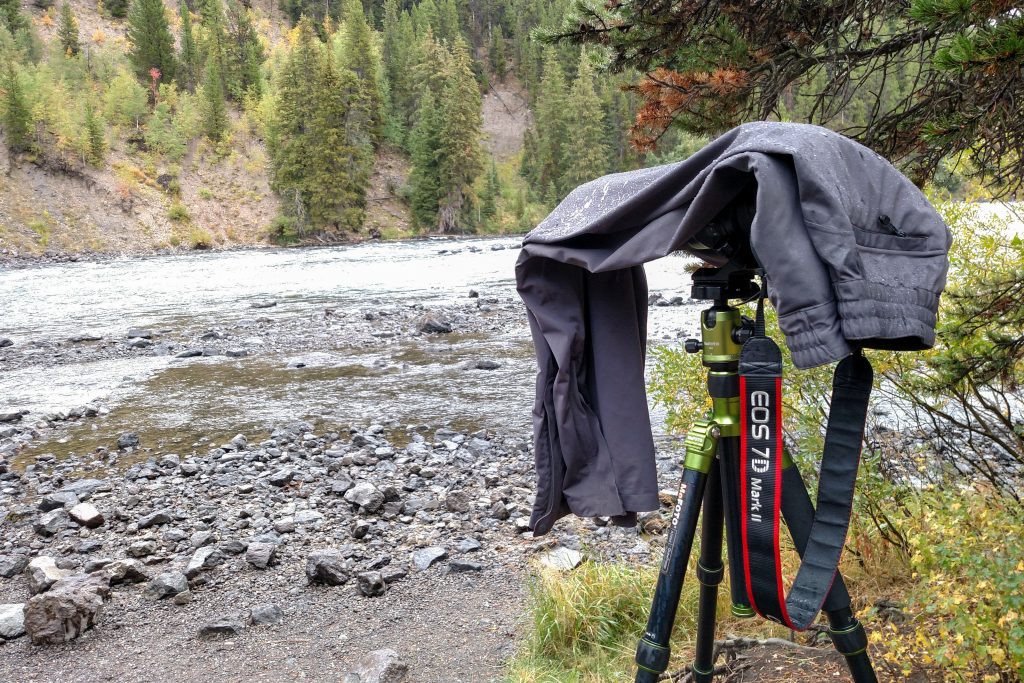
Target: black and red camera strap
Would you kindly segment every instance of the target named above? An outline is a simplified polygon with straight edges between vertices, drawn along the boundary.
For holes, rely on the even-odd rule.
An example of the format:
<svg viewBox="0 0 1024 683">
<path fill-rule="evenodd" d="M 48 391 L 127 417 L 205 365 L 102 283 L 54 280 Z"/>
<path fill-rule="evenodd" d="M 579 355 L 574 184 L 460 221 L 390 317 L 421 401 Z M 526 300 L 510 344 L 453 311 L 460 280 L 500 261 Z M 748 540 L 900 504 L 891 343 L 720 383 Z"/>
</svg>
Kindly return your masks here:
<svg viewBox="0 0 1024 683">
<path fill-rule="evenodd" d="M 873 373 L 871 365 L 858 350 L 838 363 L 833 378 L 833 388 L 819 477 L 817 502 L 808 540 L 802 554 L 801 564 L 787 596 L 784 585 L 779 540 L 784 461 L 782 429 L 782 354 L 777 344 L 764 334 L 764 287 L 758 301 L 755 332 L 742 348 L 739 364 L 741 411 L 740 506 L 743 570 L 751 607 L 761 615 L 795 630 L 805 630 L 813 623 L 833 583 L 849 527 Z"/>
</svg>

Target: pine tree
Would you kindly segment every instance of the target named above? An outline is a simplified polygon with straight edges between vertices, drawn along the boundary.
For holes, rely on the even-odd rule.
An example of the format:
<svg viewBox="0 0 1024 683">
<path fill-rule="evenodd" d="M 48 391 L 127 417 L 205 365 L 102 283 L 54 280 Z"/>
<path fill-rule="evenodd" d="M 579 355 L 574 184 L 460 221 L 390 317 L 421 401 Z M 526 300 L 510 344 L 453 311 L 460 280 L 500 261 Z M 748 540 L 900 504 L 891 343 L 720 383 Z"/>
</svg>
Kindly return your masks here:
<svg viewBox="0 0 1024 683">
<path fill-rule="evenodd" d="M 497 208 L 496 202 L 500 194 L 500 182 L 494 160 L 492 157 L 489 171 L 487 175 L 484 190 L 481 196 L 480 210 L 481 214 L 484 218 L 489 218 L 495 215 Z"/>
<path fill-rule="evenodd" d="M 442 196 L 438 152 L 440 145 L 441 113 L 433 92 L 427 89 L 421 97 L 416 122 L 410 134 L 409 142 L 412 166 L 410 174 L 411 195 L 410 206 L 414 221 L 418 226 L 429 230 L 436 227 L 439 202 Z"/>
<path fill-rule="evenodd" d="M 352 109 L 360 104 L 351 98 L 359 96 L 354 74 L 337 68 L 325 52 L 310 21 L 304 19 L 296 26 L 292 48 L 276 82 L 276 105 L 268 127 L 268 149 L 271 159 L 273 188 L 283 200 L 284 212 L 297 220 L 304 231 L 331 226 L 337 229 L 357 229 L 362 223 L 369 164 L 365 150 L 352 142 L 348 135 L 347 117 Z"/>
<path fill-rule="evenodd" d="M 208 57 L 203 76 L 201 92 L 201 124 L 203 132 L 209 139 L 215 142 L 221 140 L 228 127 L 228 123 L 224 80 L 221 73 L 220 61 L 216 52 L 211 52 Z"/>
<path fill-rule="evenodd" d="M 162 0 L 133 0 L 128 16 L 127 38 L 131 46 L 129 56 L 139 76 L 148 81 L 151 68 L 160 71 L 160 79 L 165 82 L 173 80 L 176 74 L 176 63 L 174 43 L 165 14 L 165 8 Z"/>
<path fill-rule="evenodd" d="M 335 38 L 339 65 L 341 69 L 352 72 L 356 78 L 359 111 L 350 113 L 350 119 L 355 122 L 362 135 L 375 145 L 380 142 L 382 130 L 382 117 L 383 101 L 379 79 L 380 63 L 375 49 L 372 31 L 366 21 L 361 0 L 348 0 L 345 7 L 344 28 Z"/>
<path fill-rule="evenodd" d="M 582 50 L 577 75 L 568 99 L 568 115 L 573 127 L 571 144 L 566 144 L 564 150 L 566 162 L 564 174 L 560 186 L 567 192 L 576 186 L 605 174 L 607 170 L 608 160 L 608 150 L 605 140 L 604 116 L 601 100 L 594 89 L 593 76 L 593 68 L 585 50 Z"/>
<path fill-rule="evenodd" d="M 535 162 L 537 171 L 536 181 L 541 188 L 553 184 L 557 187 L 564 174 L 564 162 L 563 147 L 567 141 L 569 124 L 566 96 L 567 87 L 563 70 L 554 49 L 548 48 L 545 54 L 543 73 L 537 97 L 535 130 L 538 157 Z"/>
<path fill-rule="evenodd" d="M 226 69 L 225 82 L 232 100 L 241 102 L 247 94 L 258 98 L 262 91 L 260 70 L 263 60 L 263 48 L 247 7 L 236 0 L 228 0 L 226 7 L 225 55 Z"/>
<path fill-rule="evenodd" d="M 32 148 L 32 117 L 24 91 L 12 60 L 8 60 L 4 75 L 3 86 L 3 127 L 8 147 L 15 153 L 25 152 Z"/>
<path fill-rule="evenodd" d="M 437 22 L 435 32 L 437 39 L 445 42 L 450 45 L 454 45 L 456 41 L 462 35 L 457 7 L 454 0 L 438 0 L 438 7 Z"/>
<path fill-rule="evenodd" d="M 385 25 L 384 46 L 384 55 L 385 73 L 391 88 L 391 95 L 396 114 L 404 130 L 409 132 L 416 118 L 418 90 L 413 74 L 414 60 L 417 44 L 411 16 L 408 12 L 402 12 L 394 29 L 390 30 Z"/>
<path fill-rule="evenodd" d="M 129 10 L 129 0 L 102 0 L 103 6 L 110 15 L 115 18 L 124 18 L 127 14 Z"/>
<path fill-rule="evenodd" d="M 78 22 L 73 13 L 70 4 L 65 0 L 61 7 L 57 34 L 65 54 L 71 56 L 76 56 L 80 51 Z"/>
<path fill-rule="evenodd" d="M 91 102 L 86 104 L 84 121 L 87 146 L 87 161 L 95 166 L 102 166 L 106 152 L 106 138 L 102 119 L 97 115 Z"/>
<path fill-rule="evenodd" d="M 445 232 L 470 226 L 473 218 L 472 209 L 475 199 L 473 184 L 483 169 L 480 141 L 482 124 L 480 91 L 474 74 L 468 45 L 459 37 L 454 45 L 447 81 L 443 90 L 441 103 L 442 123 L 439 139 L 439 176 L 445 195 L 442 199 L 438 217 L 438 229 Z"/>
<path fill-rule="evenodd" d="M 19 0 L 0 0 L 0 26 L 6 27 L 9 32 L 13 35 L 24 28 L 28 27 L 29 23 L 27 19 L 21 12 Z"/>
<path fill-rule="evenodd" d="M 180 57 L 180 66 L 178 76 L 182 88 L 190 92 L 194 92 L 198 79 L 198 74 L 200 70 L 200 59 L 192 25 L 191 12 L 187 2 L 181 1 L 179 7 L 181 20 Z"/>
<path fill-rule="evenodd" d="M 489 52 L 489 57 L 492 68 L 500 81 L 505 79 L 507 72 L 506 49 L 504 36 L 500 25 L 495 25 L 491 30 Z"/>
</svg>

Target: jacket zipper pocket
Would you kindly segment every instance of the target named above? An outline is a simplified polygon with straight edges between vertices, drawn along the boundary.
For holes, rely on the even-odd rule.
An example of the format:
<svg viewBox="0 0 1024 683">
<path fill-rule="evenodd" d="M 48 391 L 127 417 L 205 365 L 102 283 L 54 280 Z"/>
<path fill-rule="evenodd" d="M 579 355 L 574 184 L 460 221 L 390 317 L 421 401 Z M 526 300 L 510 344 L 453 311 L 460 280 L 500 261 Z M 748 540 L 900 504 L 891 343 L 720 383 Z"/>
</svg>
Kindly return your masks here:
<svg viewBox="0 0 1024 683">
<path fill-rule="evenodd" d="M 893 234 L 899 237 L 908 237 L 909 235 L 903 231 L 897 226 L 893 224 L 889 216 L 883 214 L 879 216 L 879 222 L 881 226 Z"/>
</svg>

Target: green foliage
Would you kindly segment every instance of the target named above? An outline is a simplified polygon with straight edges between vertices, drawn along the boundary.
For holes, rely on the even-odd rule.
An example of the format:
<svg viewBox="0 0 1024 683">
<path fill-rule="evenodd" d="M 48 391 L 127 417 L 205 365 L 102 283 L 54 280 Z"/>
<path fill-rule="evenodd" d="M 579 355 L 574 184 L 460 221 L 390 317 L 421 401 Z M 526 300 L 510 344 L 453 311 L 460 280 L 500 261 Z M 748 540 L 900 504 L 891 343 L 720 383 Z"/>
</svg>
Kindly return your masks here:
<svg viewBox="0 0 1024 683">
<path fill-rule="evenodd" d="M 248 96 L 259 98 L 262 91 L 261 68 L 264 59 L 263 48 L 253 23 L 250 10 L 240 2 L 233 0 L 227 0 L 225 15 L 224 58 L 226 71 L 225 78 L 227 92 L 234 101 L 241 102 Z"/>
<path fill-rule="evenodd" d="M 228 123 L 225 87 L 220 65 L 220 61 L 216 52 L 211 51 L 207 60 L 201 87 L 201 100 L 200 111 L 202 131 L 205 136 L 214 142 L 221 141 L 228 127 Z"/>
<path fill-rule="evenodd" d="M 415 125 L 411 132 L 409 144 L 411 152 L 412 167 L 409 180 L 411 187 L 410 206 L 414 221 L 419 227 L 429 229 L 436 225 L 437 208 L 441 199 L 440 176 L 437 151 L 440 146 L 440 109 L 436 105 L 434 94 L 428 89 L 420 99 L 420 107 Z"/>
<path fill-rule="evenodd" d="M 15 152 L 25 152 L 32 148 L 33 140 L 31 131 L 32 123 L 32 117 L 19 74 L 12 62 L 8 62 L 3 75 L 3 127 L 8 147 Z"/>
<path fill-rule="evenodd" d="M 151 70 L 155 69 L 160 72 L 159 79 L 167 83 L 175 78 L 177 67 L 174 38 L 171 34 L 167 20 L 163 0 L 132 0 L 127 19 L 127 37 L 130 45 L 129 56 L 138 76 L 148 82 L 151 78 Z"/>
<path fill-rule="evenodd" d="M 167 214 L 169 219 L 173 221 L 180 222 L 188 221 L 190 217 L 188 210 L 181 202 L 173 202 L 169 208 Z"/>
<path fill-rule="evenodd" d="M 74 56 L 78 55 L 80 48 L 78 23 L 72 11 L 70 4 L 65 0 L 61 6 L 60 15 L 58 25 L 57 34 L 65 54 L 70 56 Z"/>
<path fill-rule="evenodd" d="M 129 8 L 130 0 L 101 0 L 103 6 L 110 15 L 115 18 L 123 18 L 127 15 Z"/>
<path fill-rule="evenodd" d="M 441 97 L 441 125 L 438 138 L 438 168 L 440 189 L 444 193 L 439 206 L 437 227 L 443 232 L 473 227 L 474 221 L 473 207 L 475 199 L 473 184 L 483 170 L 480 140 L 482 123 L 480 94 L 472 69 L 468 46 L 460 37 L 453 46 L 450 67 Z"/>
<path fill-rule="evenodd" d="M 21 30 L 27 28 L 29 24 L 28 19 L 21 13 L 19 0 L 0 0 L 0 26 L 5 27 L 10 34 L 15 35 Z"/>
<path fill-rule="evenodd" d="M 347 120 L 349 113 L 361 105 L 355 75 L 349 71 L 339 71 L 316 35 L 311 22 L 304 20 L 299 22 L 292 50 L 277 79 L 275 113 L 268 127 L 268 144 L 272 165 L 272 187 L 281 196 L 285 214 L 294 218 L 302 232 L 330 228 L 337 230 L 356 230 L 362 225 L 371 157 L 368 149 L 358 144 Z"/>
<path fill-rule="evenodd" d="M 608 151 L 605 141 L 604 117 L 600 99 L 595 91 L 593 81 L 593 69 L 590 58 L 586 51 L 582 51 L 577 76 L 569 96 L 568 105 L 568 115 L 572 125 L 572 142 L 565 145 L 565 170 L 561 180 L 562 189 L 567 192 L 578 185 L 604 175 L 608 166 Z"/>
<path fill-rule="evenodd" d="M 497 210 L 496 201 L 500 197 L 501 187 L 496 165 L 492 158 L 489 171 L 487 175 L 484 190 L 481 194 L 480 199 L 480 213 L 485 218 L 490 218 L 494 216 Z"/>
<path fill-rule="evenodd" d="M 372 31 L 365 19 L 361 0 L 348 0 L 344 9 L 344 21 L 342 29 L 335 34 L 332 40 L 332 48 L 338 67 L 342 70 L 351 72 L 355 77 L 357 86 L 354 101 L 359 104 L 348 113 L 353 132 L 366 133 L 366 140 L 356 140 L 360 144 L 371 143 L 375 145 L 380 141 L 383 124 L 383 99 L 380 80 L 381 65 Z"/>
<path fill-rule="evenodd" d="M 187 2 L 182 1 L 179 6 L 181 23 L 180 32 L 180 60 L 178 78 L 183 89 L 193 92 L 198 82 L 198 76 L 201 64 L 192 24 L 192 15 Z"/>
<path fill-rule="evenodd" d="M 492 27 L 490 37 L 490 44 L 488 54 L 492 68 L 499 80 L 504 80 L 506 76 L 508 66 L 506 56 L 506 50 L 505 39 L 502 32 L 501 25 Z"/>
<path fill-rule="evenodd" d="M 284 246 L 296 243 L 300 237 L 300 233 L 295 216 L 287 216 L 279 215 L 273 219 L 268 230 L 268 236 L 270 240 L 276 244 Z"/>
<path fill-rule="evenodd" d="M 112 124 L 121 126 L 130 125 L 139 126 L 142 118 L 147 113 L 147 92 L 126 69 L 120 68 L 107 87 L 104 97 L 104 110 L 106 119 Z"/>
<path fill-rule="evenodd" d="M 98 116 L 92 103 L 86 103 L 85 109 L 84 122 L 87 145 L 86 161 L 95 166 L 102 166 L 104 161 L 107 149 L 107 144 L 105 126 L 102 118 Z"/>
</svg>

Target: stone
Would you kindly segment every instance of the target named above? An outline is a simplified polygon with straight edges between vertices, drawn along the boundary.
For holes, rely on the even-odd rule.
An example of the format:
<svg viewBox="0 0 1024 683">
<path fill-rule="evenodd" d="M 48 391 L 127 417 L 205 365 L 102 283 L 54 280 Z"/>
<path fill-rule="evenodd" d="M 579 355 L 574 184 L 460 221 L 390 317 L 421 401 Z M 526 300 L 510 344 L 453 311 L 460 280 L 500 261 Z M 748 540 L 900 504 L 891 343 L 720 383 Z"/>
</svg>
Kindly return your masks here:
<svg viewBox="0 0 1024 683">
<path fill-rule="evenodd" d="M 57 567 L 55 558 L 46 556 L 39 556 L 29 562 L 26 569 L 29 590 L 30 594 L 35 595 L 46 591 L 58 581 L 69 575 L 68 571 Z"/>
<path fill-rule="evenodd" d="M 473 368 L 479 370 L 487 370 L 487 371 L 499 369 L 501 367 L 500 363 L 492 360 L 486 359 L 476 361 L 473 365 Z"/>
<path fill-rule="evenodd" d="M 156 551 L 157 545 L 156 541 L 149 539 L 133 542 L 128 548 L 127 552 L 131 557 L 138 558 L 145 557 L 151 555 Z"/>
<path fill-rule="evenodd" d="M 268 301 L 250 303 L 250 307 L 254 309 L 265 309 L 277 306 L 278 302 L 273 300 Z"/>
<path fill-rule="evenodd" d="M 224 552 L 233 555 L 238 555 L 246 551 L 249 543 L 235 539 L 222 542 L 217 546 Z"/>
<path fill-rule="evenodd" d="M 95 625 L 101 614 L 103 606 L 111 591 L 105 577 L 98 574 L 80 574 L 65 578 L 57 582 L 49 591 L 31 598 L 25 606 L 24 621 L 25 629 L 34 645 L 57 644 L 75 639 Z"/>
<path fill-rule="evenodd" d="M 354 486 L 354 482 L 347 477 L 339 477 L 329 481 L 330 490 L 333 495 L 343 495 Z"/>
<path fill-rule="evenodd" d="M 78 496 L 74 492 L 62 490 L 44 495 L 40 499 L 38 506 L 39 510 L 46 512 L 64 508 L 69 506 L 73 506 L 79 502 Z"/>
<path fill-rule="evenodd" d="M 187 565 L 184 573 L 189 579 L 194 578 L 205 569 L 213 568 L 221 564 L 226 560 L 222 552 L 214 546 L 207 546 L 197 549 L 190 559 Z"/>
<path fill-rule="evenodd" d="M 154 335 L 152 331 L 150 330 L 139 328 L 129 328 L 127 335 L 127 339 L 152 339 Z"/>
<path fill-rule="evenodd" d="M 96 528 L 104 524 L 105 518 L 92 503 L 80 503 L 71 508 L 69 515 L 72 521 L 81 526 L 88 528 Z"/>
<path fill-rule="evenodd" d="M 203 355 L 203 351 L 200 349 L 186 349 L 174 355 L 175 358 L 190 358 L 199 357 Z"/>
<path fill-rule="evenodd" d="M 453 331 L 452 323 L 432 315 L 426 315 L 418 321 L 417 326 L 420 332 L 431 334 L 447 334 Z"/>
<path fill-rule="evenodd" d="M 463 559 L 455 559 L 448 563 L 448 569 L 449 573 L 458 573 L 480 571 L 483 569 L 483 565 L 477 562 Z"/>
<path fill-rule="evenodd" d="M 9 640 L 25 635 L 24 616 L 25 603 L 18 603 L 16 604 L 0 604 L 0 640 L 4 639 Z"/>
<path fill-rule="evenodd" d="M 469 511 L 471 503 L 470 495 L 466 491 L 458 490 L 449 492 L 446 498 L 445 503 L 446 509 L 452 512 L 461 513 L 465 513 Z"/>
<path fill-rule="evenodd" d="M 267 482 L 274 486 L 282 487 L 291 482 L 295 475 L 293 471 L 289 469 L 280 469 L 269 475 Z"/>
<path fill-rule="evenodd" d="M 364 520 L 357 519 L 353 521 L 350 527 L 350 532 L 353 538 L 358 539 L 356 540 L 366 537 L 369 532 L 371 527 L 370 523 Z"/>
<path fill-rule="evenodd" d="M 284 534 L 287 533 L 292 533 L 296 530 L 295 520 L 293 517 L 288 516 L 275 521 L 274 524 L 274 530 L 278 533 Z"/>
<path fill-rule="evenodd" d="M 226 635 L 236 635 L 244 630 L 245 626 L 241 621 L 231 618 L 223 618 L 210 623 L 205 624 L 199 628 L 199 635 L 202 637 L 214 637 Z"/>
<path fill-rule="evenodd" d="M 367 653 L 358 660 L 343 680 L 343 683 L 405 683 L 407 679 L 409 668 L 399 657 L 396 651 L 389 649 L 382 649 Z"/>
<path fill-rule="evenodd" d="M 360 482 L 349 489 L 344 495 L 344 499 L 349 502 L 358 505 L 363 512 L 372 513 L 380 509 L 384 502 L 384 495 L 372 484 L 368 482 Z"/>
<path fill-rule="evenodd" d="M 574 569 L 582 563 L 583 559 L 583 555 L 578 551 L 564 546 L 560 546 L 541 555 L 539 559 L 540 563 L 545 566 L 562 571 L 568 571 Z"/>
<path fill-rule="evenodd" d="M 447 550 L 443 547 L 435 546 L 414 551 L 412 555 L 412 565 L 418 571 L 425 571 L 435 563 L 447 557 Z"/>
<path fill-rule="evenodd" d="M 116 443 L 118 450 L 124 450 L 138 448 L 141 442 L 140 436 L 134 432 L 128 432 L 119 436 Z"/>
<path fill-rule="evenodd" d="M 456 545 L 456 550 L 461 553 L 467 553 L 476 551 L 481 549 L 481 544 L 475 539 L 468 538 L 459 541 Z"/>
<path fill-rule="evenodd" d="M 78 498 L 75 502 L 87 500 L 93 493 L 99 490 L 109 490 L 109 486 L 106 482 L 96 479 L 81 479 L 72 482 L 64 486 L 60 491 L 73 493 Z"/>
<path fill-rule="evenodd" d="M 345 559 L 340 551 L 329 549 L 312 551 L 307 559 L 306 574 L 309 582 L 336 586 L 345 584 L 350 578 L 349 570 L 345 566 Z"/>
<path fill-rule="evenodd" d="M 510 513 L 507 507 L 503 502 L 499 500 L 491 507 L 489 514 L 491 518 L 501 521 L 509 520 Z"/>
<path fill-rule="evenodd" d="M 159 525 L 164 525 L 170 523 L 172 520 L 170 513 L 165 510 L 160 510 L 146 515 L 139 519 L 138 523 L 138 527 L 140 530 Z"/>
<path fill-rule="evenodd" d="M 4 348 L 9 347 L 14 345 L 14 342 L 10 338 L 0 337 L 0 348 Z"/>
<path fill-rule="evenodd" d="M 73 343 L 90 342 L 99 341 L 103 339 L 103 337 L 87 333 L 82 333 L 71 336 L 67 340 Z"/>
<path fill-rule="evenodd" d="M 229 348 L 225 350 L 225 356 L 232 358 L 243 358 L 248 356 L 248 350 L 241 348 Z"/>
<path fill-rule="evenodd" d="M 23 572 L 28 565 L 29 561 L 28 557 L 23 555 L 13 554 L 15 555 L 0 555 L 0 577 L 7 578 L 11 578 Z"/>
<path fill-rule="evenodd" d="M 362 595 L 369 597 L 377 597 L 385 594 L 386 590 L 386 585 L 380 572 L 378 571 L 368 571 L 360 573 L 356 575 L 359 590 Z"/>
<path fill-rule="evenodd" d="M 276 550 L 276 544 L 272 543 L 255 542 L 249 544 L 246 553 L 246 561 L 255 567 L 260 569 L 264 569 L 274 562 Z"/>
<path fill-rule="evenodd" d="M 63 529 L 68 525 L 69 519 L 68 513 L 62 508 L 43 513 L 33 525 L 34 531 L 38 534 L 45 537 L 49 537 L 54 535 Z"/>
<path fill-rule="evenodd" d="M 169 571 L 161 574 L 150 580 L 144 592 L 144 597 L 157 600 L 174 596 L 188 590 L 188 579 L 184 573 L 177 571 Z"/>
<path fill-rule="evenodd" d="M 280 607 L 272 603 L 265 603 L 251 608 L 249 615 L 249 622 L 254 625 L 272 625 L 281 623 L 283 619 L 283 613 Z"/>
<path fill-rule="evenodd" d="M 324 518 L 324 514 L 316 510 L 307 510 L 309 509 L 297 511 L 294 517 L 295 524 L 313 524 L 322 521 Z"/>
<path fill-rule="evenodd" d="M 211 545 L 217 540 L 215 534 L 209 531 L 199 531 L 192 534 L 190 538 L 190 545 L 194 548 L 199 548 Z"/>
<path fill-rule="evenodd" d="M 142 583 L 148 581 L 150 577 L 141 561 L 134 559 L 122 559 L 111 562 L 105 566 L 101 570 L 108 578 L 111 585 Z"/>
<path fill-rule="evenodd" d="M 173 596 L 171 600 L 172 600 L 173 604 L 181 606 L 186 605 L 192 602 L 192 594 L 191 590 L 187 590 Z"/>
</svg>

